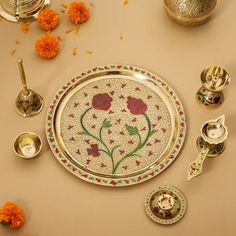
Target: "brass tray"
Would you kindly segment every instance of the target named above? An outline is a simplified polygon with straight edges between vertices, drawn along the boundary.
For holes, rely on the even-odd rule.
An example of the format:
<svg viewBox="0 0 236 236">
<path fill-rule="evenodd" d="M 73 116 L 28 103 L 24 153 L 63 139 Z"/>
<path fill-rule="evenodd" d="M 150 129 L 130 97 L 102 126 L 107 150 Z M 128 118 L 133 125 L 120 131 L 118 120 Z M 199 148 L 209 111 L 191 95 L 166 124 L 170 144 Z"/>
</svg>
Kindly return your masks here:
<svg viewBox="0 0 236 236">
<path fill-rule="evenodd" d="M 49 144 L 58 161 L 68 170 L 75 175 L 91 183 L 108 186 L 124 186 L 141 183 L 163 172 L 176 158 L 184 142 L 186 127 L 185 116 L 181 102 L 171 87 L 157 76 L 148 71 L 133 66 L 123 65 L 110 65 L 95 68 L 79 75 L 60 89 L 52 101 L 49 108 L 46 121 L 46 133 Z"/>
</svg>

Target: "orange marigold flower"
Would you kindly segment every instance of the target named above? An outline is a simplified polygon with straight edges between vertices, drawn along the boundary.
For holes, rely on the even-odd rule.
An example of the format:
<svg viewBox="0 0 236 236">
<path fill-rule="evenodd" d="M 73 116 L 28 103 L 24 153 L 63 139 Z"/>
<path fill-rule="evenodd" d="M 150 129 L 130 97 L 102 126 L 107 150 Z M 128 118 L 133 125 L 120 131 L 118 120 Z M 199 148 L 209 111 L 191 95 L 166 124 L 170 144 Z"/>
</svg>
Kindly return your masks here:
<svg viewBox="0 0 236 236">
<path fill-rule="evenodd" d="M 60 44 L 59 45 L 59 41 L 57 37 L 47 34 L 46 34 L 35 42 L 35 48 L 38 54 L 42 57 L 48 59 L 55 57 L 58 53 Z"/>
<path fill-rule="evenodd" d="M 80 23 L 82 23 L 88 20 L 89 16 L 89 10 L 85 5 L 83 2 L 80 2 L 74 1 L 70 3 L 67 14 L 68 18 L 72 21 L 77 24 Z"/>
<path fill-rule="evenodd" d="M 59 15 L 52 10 L 48 8 L 42 10 L 38 16 L 37 22 L 41 28 L 47 31 L 49 31 L 55 28 L 59 23 Z"/>
<path fill-rule="evenodd" d="M 6 202 L 2 208 L 0 210 L 0 223 L 4 225 L 5 224 L 9 224 L 11 228 L 15 229 L 18 228 L 22 227 L 24 223 L 25 219 L 24 213 L 22 209 L 18 207 L 15 203 L 11 202 Z"/>
</svg>

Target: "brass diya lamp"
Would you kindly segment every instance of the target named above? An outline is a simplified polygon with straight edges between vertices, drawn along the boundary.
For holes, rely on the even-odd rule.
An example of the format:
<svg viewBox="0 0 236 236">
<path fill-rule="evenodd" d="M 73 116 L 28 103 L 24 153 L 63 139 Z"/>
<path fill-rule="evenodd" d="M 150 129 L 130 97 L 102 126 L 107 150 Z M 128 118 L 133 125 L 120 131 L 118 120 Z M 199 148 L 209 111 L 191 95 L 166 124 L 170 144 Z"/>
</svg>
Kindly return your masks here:
<svg viewBox="0 0 236 236">
<path fill-rule="evenodd" d="M 28 22 L 32 21 L 36 19 L 40 10 L 49 5 L 50 4 L 50 0 L 0 0 L 0 15 L 4 18 L 10 21 L 15 22 Z"/>
<path fill-rule="evenodd" d="M 213 66 L 204 70 L 201 74 L 201 79 L 202 85 L 200 89 L 198 90 L 197 94 L 197 98 L 201 104 L 202 104 L 209 107 L 216 108 L 223 103 L 224 99 L 224 94 L 223 92 L 227 85 L 229 85 L 230 81 L 230 77 L 226 70 L 224 68 L 217 66 Z"/>
<path fill-rule="evenodd" d="M 179 24 L 186 26 L 196 26 L 204 23 L 209 20 L 210 16 L 212 15 L 217 2 L 217 0 L 164 0 L 164 8 L 166 12 L 170 19 Z"/>
<path fill-rule="evenodd" d="M 218 156 L 224 151 L 225 147 L 225 140 L 227 139 L 228 133 L 227 128 L 225 125 L 225 117 L 224 115 L 214 120 L 210 120 L 204 123 L 200 131 L 201 133 L 197 140 L 197 146 L 199 150 L 199 153 L 195 161 L 191 162 L 188 168 L 188 180 L 190 180 L 194 177 L 199 176 L 202 172 L 202 167 L 206 157 L 216 157 Z"/>
<path fill-rule="evenodd" d="M 23 86 L 23 88 L 19 94 L 16 100 L 15 107 L 16 112 L 20 115 L 26 117 L 28 117 L 36 115 L 42 110 L 44 104 L 43 99 L 41 96 L 34 91 L 28 88 L 26 82 L 26 78 L 23 66 L 23 61 L 20 57 L 17 61 L 18 63 L 20 75 Z"/>
</svg>

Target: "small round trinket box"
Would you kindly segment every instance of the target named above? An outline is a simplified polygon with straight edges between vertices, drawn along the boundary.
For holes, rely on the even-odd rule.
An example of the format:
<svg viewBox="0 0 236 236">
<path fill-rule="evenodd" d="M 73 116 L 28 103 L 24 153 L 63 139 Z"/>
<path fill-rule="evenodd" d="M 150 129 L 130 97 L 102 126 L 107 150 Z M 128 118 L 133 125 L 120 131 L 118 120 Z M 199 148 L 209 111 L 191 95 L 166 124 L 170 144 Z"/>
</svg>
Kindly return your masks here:
<svg viewBox="0 0 236 236">
<path fill-rule="evenodd" d="M 36 134 L 31 132 L 25 132 L 17 136 L 14 142 L 14 151 L 18 157 L 28 160 L 33 158 L 37 156 L 40 152 L 42 148 L 42 141 L 40 137 Z"/>
<path fill-rule="evenodd" d="M 187 203 L 185 198 L 183 194 L 177 188 L 170 186 L 161 186 L 151 192 L 147 197 L 145 201 L 145 208 L 146 212 L 151 219 L 156 222 L 162 224 L 172 224 L 178 222 L 185 214 L 187 206 Z"/>
</svg>

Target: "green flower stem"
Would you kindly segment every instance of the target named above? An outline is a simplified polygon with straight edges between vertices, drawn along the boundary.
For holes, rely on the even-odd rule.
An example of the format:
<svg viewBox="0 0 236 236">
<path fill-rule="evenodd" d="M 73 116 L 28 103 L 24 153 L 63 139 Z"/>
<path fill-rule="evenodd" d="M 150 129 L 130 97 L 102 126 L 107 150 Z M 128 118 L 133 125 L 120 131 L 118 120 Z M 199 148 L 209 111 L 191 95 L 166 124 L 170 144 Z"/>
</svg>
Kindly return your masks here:
<svg viewBox="0 0 236 236">
<path fill-rule="evenodd" d="M 102 144 L 106 150 L 100 149 L 98 150 L 103 152 L 105 153 L 111 158 L 112 164 L 112 173 L 114 170 L 115 165 L 114 163 L 113 154 L 115 149 L 121 145 L 119 145 L 115 146 L 112 150 L 111 152 L 105 143 L 102 138 L 102 131 L 104 127 L 103 124 L 99 131 L 99 137 L 97 137 L 89 132 L 86 128 L 83 123 L 84 116 L 93 108 L 91 106 L 90 108 L 86 110 L 83 114 L 80 119 L 81 126 L 84 132 L 84 134 L 85 134 L 93 138 Z"/>
<path fill-rule="evenodd" d="M 83 123 L 83 119 L 86 114 L 93 108 L 91 106 L 90 108 L 86 110 L 83 114 L 80 119 L 81 126 L 85 133 L 89 136 L 95 139 L 100 142 L 100 140 L 95 136 L 88 131 L 85 127 Z"/>
<path fill-rule="evenodd" d="M 151 135 L 152 130 L 151 125 L 150 119 L 149 118 L 145 112 L 143 115 L 146 119 L 148 126 L 148 133 L 143 143 L 140 145 L 139 149 L 140 149 L 145 146 L 148 140 Z"/>
<path fill-rule="evenodd" d="M 100 141 L 106 149 L 109 154 L 110 156 L 111 154 L 111 153 L 109 149 L 105 143 L 102 138 L 102 131 L 104 127 L 103 125 L 100 129 L 99 134 L 99 139 Z"/>
<path fill-rule="evenodd" d="M 108 155 L 110 155 L 107 151 L 102 149 L 99 149 L 97 150 L 105 153 Z"/>
<path fill-rule="evenodd" d="M 106 144 L 105 143 L 102 138 L 102 131 L 104 127 L 103 125 L 100 129 L 99 133 L 99 137 L 100 141 L 106 149 L 107 151 L 108 156 L 111 158 L 112 164 L 112 170 L 114 170 L 114 164 L 113 153 L 111 152 L 110 151 Z"/>
<path fill-rule="evenodd" d="M 148 132 L 146 137 L 144 141 L 142 143 L 141 138 L 141 137 L 139 133 L 137 134 L 139 138 L 139 142 L 137 146 L 129 153 L 124 156 L 123 158 L 119 160 L 115 166 L 115 168 L 113 170 L 113 174 L 115 173 L 118 167 L 123 161 L 129 157 L 134 156 L 138 156 L 140 155 L 136 154 L 137 151 L 144 147 L 148 140 L 151 136 L 152 131 L 151 124 L 149 117 L 148 117 L 145 112 L 143 115 L 145 118 L 147 122 L 148 126 Z"/>
</svg>

